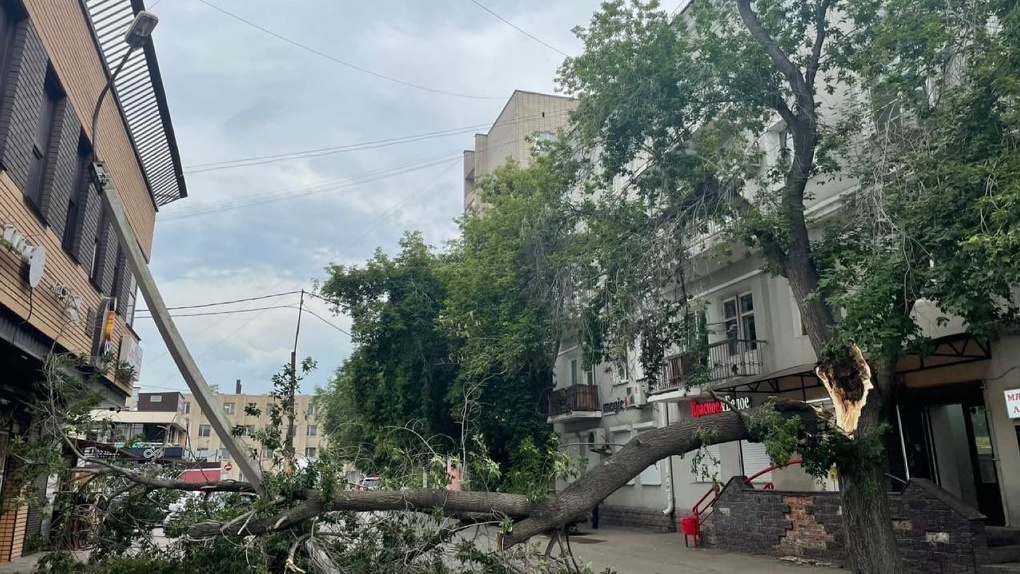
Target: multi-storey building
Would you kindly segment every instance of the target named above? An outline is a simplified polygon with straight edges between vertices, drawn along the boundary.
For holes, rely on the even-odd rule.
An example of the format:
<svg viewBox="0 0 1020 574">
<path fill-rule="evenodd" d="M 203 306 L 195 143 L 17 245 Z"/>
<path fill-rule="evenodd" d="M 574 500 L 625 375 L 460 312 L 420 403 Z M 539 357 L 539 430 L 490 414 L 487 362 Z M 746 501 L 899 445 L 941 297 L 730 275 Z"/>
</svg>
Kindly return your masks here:
<svg viewBox="0 0 1020 574">
<path fill-rule="evenodd" d="M 91 419 L 97 423 L 94 439 L 99 442 L 112 444 L 118 448 L 128 445 L 161 449 L 174 448 L 178 459 L 182 456 L 181 448 L 186 444 L 187 436 L 184 415 L 185 402 L 183 394 L 177 392 L 139 393 L 135 400 L 128 399 L 124 409 L 110 408 L 93 410 Z"/>
<path fill-rule="evenodd" d="M 711 226 L 692 246 L 690 274 L 684 279 L 697 307 L 702 309 L 708 340 L 707 352 L 688 352 L 679 344 L 667 354 L 654 387 L 641 371 L 633 352 L 617 364 L 602 364 L 586 370 L 576 341 L 562 340 L 549 416 L 563 443 L 594 465 L 643 429 L 693 419 L 727 408 L 710 396 L 709 390 L 729 396 L 738 408 L 751 408 L 771 396 L 793 397 L 826 407 L 831 401 L 814 372 L 817 359 L 802 325 L 797 303 L 786 279 L 764 272 L 761 255 L 736 248 L 725 261 L 709 252 L 723 237 Z M 891 413 L 886 447 L 891 485 L 896 489 L 912 478 L 929 479 L 985 515 L 987 524 L 1020 527 L 1020 352 L 1020 337 L 1008 331 L 991 341 L 968 334 L 962 320 L 944 315 L 928 301 L 917 302 L 912 316 L 932 343 L 932 351 L 924 355 L 910 354 L 899 360 L 897 406 Z M 793 491 L 838 490 L 838 475 L 817 481 L 795 466 L 767 471 L 771 465 L 762 445 L 740 442 L 712 446 L 695 470 L 690 456 L 669 458 L 650 468 L 604 501 L 602 520 L 660 526 L 666 512 L 682 517 L 713 487 L 712 479 L 724 481 L 736 475 L 753 476 L 755 484 Z M 853 178 L 816 178 L 809 183 L 805 209 L 810 228 L 839 213 L 843 199 L 857 188 Z M 763 153 L 761 171 L 775 167 L 791 148 L 791 137 L 778 117 L 757 142 Z M 708 367 L 710 386 L 690 388 L 688 377 Z M 827 109 L 838 109 L 838 100 L 849 95 L 840 91 L 819 95 Z M 612 191 L 625 192 L 625 182 Z"/>
<path fill-rule="evenodd" d="M 142 0 L 3 0 L 0 4 L 0 233 L 0 372 L 0 553 L 0 563 L 22 555 L 24 537 L 38 532 L 41 519 L 39 509 L 17 506 L 13 489 L 3 487 L 3 480 L 18 463 L 4 454 L 8 436 L 25 432 L 31 421 L 24 402 L 42 376 L 43 363 L 51 351 L 97 357 L 109 353 L 139 368 L 141 356 L 138 337 L 132 329 L 137 289 L 92 176 L 92 159 L 102 160 L 144 254 L 151 258 L 155 216 L 159 207 L 186 195 L 180 161 L 153 43 L 132 51 L 114 88 L 97 113 L 97 133 L 92 133 L 93 115 L 99 96 L 125 51 L 123 33 L 143 5 Z M 99 380 L 108 406 L 121 406 L 130 392 L 129 384 L 104 376 Z"/>
<path fill-rule="evenodd" d="M 511 160 L 522 166 L 528 165 L 532 159 L 535 141 L 555 138 L 559 130 L 563 129 L 568 125 L 570 112 L 576 108 L 577 100 L 567 97 L 515 90 L 486 134 L 475 134 L 475 149 L 464 151 L 464 209 L 468 210 L 477 206 L 476 183 Z"/>
<path fill-rule="evenodd" d="M 246 428 L 242 439 L 246 446 L 258 453 L 256 459 L 264 468 L 271 463 L 271 453 L 263 452 L 259 444 L 249 436 L 256 431 L 266 428 L 269 424 L 269 407 L 276 400 L 268 394 L 243 394 L 241 381 L 237 380 L 234 394 L 219 394 L 217 398 L 231 428 L 242 426 Z M 187 432 L 187 448 L 197 457 L 212 461 L 221 461 L 223 479 L 241 480 L 240 471 L 222 442 L 213 430 L 207 418 L 191 395 L 184 395 L 183 415 Z M 323 431 L 317 420 L 317 406 L 314 395 L 296 395 L 295 400 L 294 447 L 296 456 L 300 459 L 315 460 L 324 444 Z M 253 408 L 259 411 L 258 417 L 248 414 Z M 280 433 L 286 434 L 285 427 Z"/>
</svg>

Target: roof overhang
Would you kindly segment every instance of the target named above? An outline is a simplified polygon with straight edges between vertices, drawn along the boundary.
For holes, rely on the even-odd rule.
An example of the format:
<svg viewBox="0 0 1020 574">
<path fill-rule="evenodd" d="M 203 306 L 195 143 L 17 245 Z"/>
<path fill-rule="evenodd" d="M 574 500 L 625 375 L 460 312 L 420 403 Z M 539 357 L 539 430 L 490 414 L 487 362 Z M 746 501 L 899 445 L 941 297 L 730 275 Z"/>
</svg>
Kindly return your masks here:
<svg viewBox="0 0 1020 574">
<path fill-rule="evenodd" d="M 152 199 L 157 208 L 187 196 L 181 161 L 153 43 L 150 39 L 141 50 L 135 50 L 130 56 L 123 70 L 115 80 L 112 94 L 122 117 Z M 101 55 L 107 77 L 128 51 L 128 46 L 123 40 L 123 34 L 137 13 L 145 9 L 144 0 L 80 0 L 82 10 L 90 26 L 97 49 Z"/>
</svg>

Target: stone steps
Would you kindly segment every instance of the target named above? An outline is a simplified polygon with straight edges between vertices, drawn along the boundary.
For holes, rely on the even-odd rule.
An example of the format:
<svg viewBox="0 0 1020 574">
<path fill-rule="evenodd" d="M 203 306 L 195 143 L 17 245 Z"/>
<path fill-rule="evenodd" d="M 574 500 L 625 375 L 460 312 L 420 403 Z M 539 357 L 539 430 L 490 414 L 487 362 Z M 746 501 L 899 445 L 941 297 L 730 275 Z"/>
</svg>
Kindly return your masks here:
<svg viewBox="0 0 1020 574">
<path fill-rule="evenodd" d="M 1020 573 L 1020 563 L 1007 563 L 1003 564 L 993 564 L 981 566 L 979 570 L 979 574 L 1016 574 Z"/>
<path fill-rule="evenodd" d="M 1020 545 L 1015 545 L 992 546 L 988 547 L 989 555 L 989 564 L 1016 563 L 1020 562 Z"/>
</svg>

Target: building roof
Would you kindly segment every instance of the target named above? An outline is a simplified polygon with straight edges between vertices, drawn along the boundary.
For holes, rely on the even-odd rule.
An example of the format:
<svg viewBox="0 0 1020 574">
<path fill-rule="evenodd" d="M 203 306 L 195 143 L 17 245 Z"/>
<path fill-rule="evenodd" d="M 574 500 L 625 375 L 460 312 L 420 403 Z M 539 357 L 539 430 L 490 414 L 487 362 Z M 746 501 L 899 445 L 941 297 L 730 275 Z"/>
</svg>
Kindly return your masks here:
<svg viewBox="0 0 1020 574">
<path fill-rule="evenodd" d="M 183 418 L 178 412 L 154 411 L 145 411 L 111 410 L 97 409 L 92 411 L 92 420 L 97 421 L 108 421 L 113 423 L 126 424 L 149 424 L 172 425 L 184 430 Z"/>
<path fill-rule="evenodd" d="M 112 92 L 125 124 L 152 198 L 157 208 L 187 196 L 181 161 L 154 47 L 151 39 L 143 48 L 132 53 L 122 72 L 116 78 Z M 97 49 L 102 56 L 108 77 L 129 48 L 123 40 L 123 34 L 137 13 L 145 9 L 143 0 L 80 0 L 83 12 L 92 30 Z"/>
</svg>

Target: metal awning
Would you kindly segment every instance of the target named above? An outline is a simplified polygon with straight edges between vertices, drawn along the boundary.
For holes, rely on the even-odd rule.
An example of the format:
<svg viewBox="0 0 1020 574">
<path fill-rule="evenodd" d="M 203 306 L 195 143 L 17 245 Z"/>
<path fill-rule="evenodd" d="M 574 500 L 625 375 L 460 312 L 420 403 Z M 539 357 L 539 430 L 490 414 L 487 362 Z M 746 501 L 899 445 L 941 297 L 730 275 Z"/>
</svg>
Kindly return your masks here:
<svg viewBox="0 0 1020 574">
<path fill-rule="evenodd" d="M 113 95 L 125 124 L 152 198 L 157 208 L 187 196 L 180 157 L 153 44 L 150 39 L 143 48 L 132 53 L 122 71 L 114 82 Z M 122 37 L 136 14 L 144 9 L 144 0 L 80 0 L 83 11 L 91 26 L 95 43 L 103 58 L 107 77 L 129 49 Z"/>
<path fill-rule="evenodd" d="M 735 390 L 739 387 L 747 387 L 747 389 L 739 389 L 739 392 L 757 392 L 776 393 L 780 392 L 778 385 L 779 380 L 787 377 L 816 378 L 814 373 L 815 363 L 806 363 L 806 364 L 790 367 L 776 371 L 753 376 L 727 380 L 712 386 L 712 390 L 716 391 L 729 390 Z M 761 390 L 762 385 L 768 389 Z"/>
</svg>

